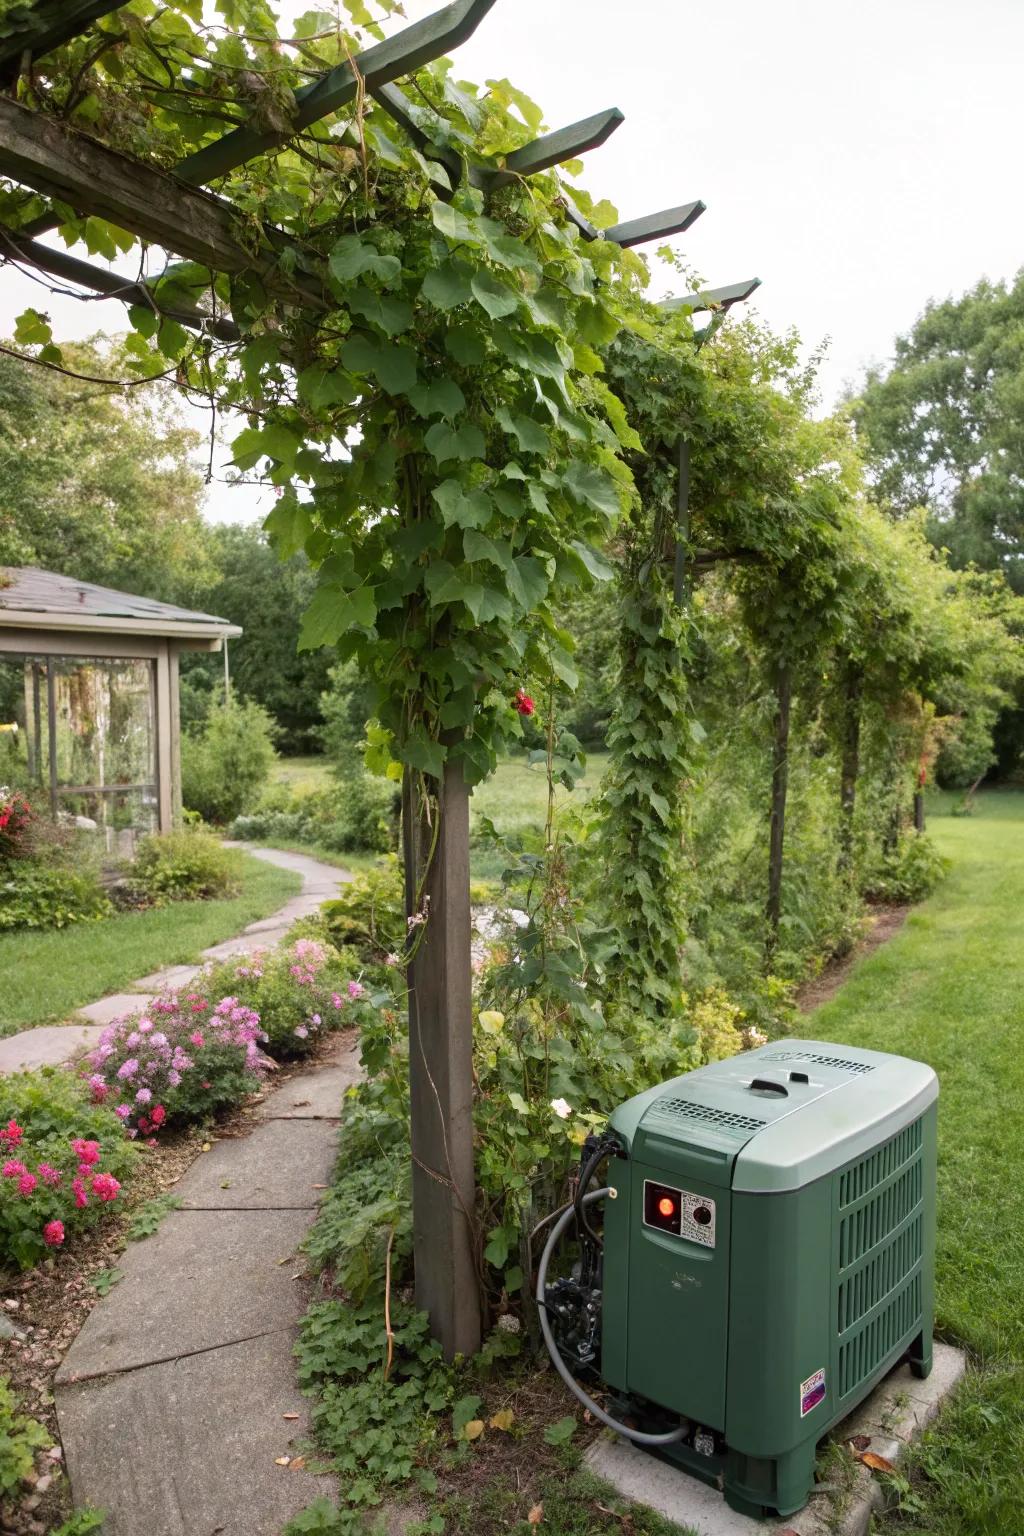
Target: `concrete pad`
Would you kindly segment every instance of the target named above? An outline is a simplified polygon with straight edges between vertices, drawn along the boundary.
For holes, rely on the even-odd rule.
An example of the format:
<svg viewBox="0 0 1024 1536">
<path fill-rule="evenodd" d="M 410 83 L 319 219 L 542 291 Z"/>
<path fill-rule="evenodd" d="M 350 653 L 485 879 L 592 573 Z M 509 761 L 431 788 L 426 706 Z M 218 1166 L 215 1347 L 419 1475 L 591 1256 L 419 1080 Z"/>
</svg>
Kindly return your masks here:
<svg viewBox="0 0 1024 1536">
<path fill-rule="evenodd" d="M 278 1331 L 255 1339 L 83 1385 L 59 1387 L 56 1396 L 59 1427 L 76 1506 L 92 1505 L 104 1509 L 104 1536 L 279 1536 L 286 1523 L 315 1498 L 337 1496 L 335 1479 L 276 1465 L 276 1458 L 291 1454 L 309 1431 L 306 1401 L 296 1387 L 291 1331 Z M 300 1414 L 297 1420 L 284 1419 L 286 1413 Z"/>
<path fill-rule="evenodd" d="M 827 1491 L 814 1495 L 800 1512 L 781 1520 L 757 1520 L 730 1509 L 721 1493 L 619 1438 L 604 1437 L 592 1444 L 585 1458 L 591 1470 L 613 1486 L 622 1497 L 647 1505 L 695 1536 L 767 1536 L 785 1531 L 790 1536 L 867 1536 L 873 1512 L 884 1508 L 884 1490 L 867 1468 L 851 1457 L 853 1475 L 850 1493 L 835 1501 Z M 933 1373 L 924 1381 L 916 1379 L 905 1364 L 892 1371 L 850 1417 L 837 1426 L 827 1439 L 844 1443 L 857 1434 L 870 1435 L 870 1451 L 894 1463 L 937 1413 L 964 1373 L 967 1364 L 963 1352 L 945 1344 L 935 1343 Z"/>
<path fill-rule="evenodd" d="M 150 974 L 132 984 L 138 991 L 160 995 L 188 987 L 203 968 L 197 964 L 173 966 Z"/>
<path fill-rule="evenodd" d="M 39 1027 L 0 1039 L 0 1076 L 48 1065 L 62 1065 L 96 1046 L 102 1025 L 71 1025 Z"/>
<path fill-rule="evenodd" d="M 152 1237 L 129 1245 L 118 1262 L 124 1277 L 91 1311 L 57 1372 L 56 1382 L 62 1384 L 169 1360 L 246 1339 L 275 1328 L 289 1328 L 304 1311 L 304 1299 L 294 1276 L 304 1263 L 294 1255 L 310 1224 L 308 1211 L 181 1211 L 170 1212 Z M 216 1439 L 209 1446 L 209 1454 L 216 1456 Z"/>
<path fill-rule="evenodd" d="M 258 949 L 267 949 L 276 946 L 284 937 L 291 924 L 276 925 L 258 934 L 246 934 L 224 941 L 201 952 L 204 959 L 218 961 L 235 958 L 244 954 L 249 954 Z"/>
<path fill-rule="evenodd" d="M 155 998 L 156 994 L 144 993 L 120 993 L 103 998 L 78 1010 L 78 1016 L 83 1017 L 93 1023 L 105 1025 L 130 1014 L 141 1014 Z"/>
<path fill-rule="evenodd" d="M 333 1065 L 323 1066 L 293 1078 L 269 1095 L 253 1112 L 256 1120 L 293 1119 L 336 1119 L 340 1116 L 344 1092 L 363 1077 L 356 1046 L 353 1042 Z"/>
<path fill-rule="evenodd" d="M 328 1182 L 336 1160 L 338 1145 L 337 1126 L 329 1120 L 269 1119 L 242 1139 L 224 1139 L 215 1144 L 209 1153 L 197 1159 L 174 1188 L 187 1210 L 293 1210 L 306 1212 L 307 1226 L 321 1197 L 320 1187 Z"/>
</svg>

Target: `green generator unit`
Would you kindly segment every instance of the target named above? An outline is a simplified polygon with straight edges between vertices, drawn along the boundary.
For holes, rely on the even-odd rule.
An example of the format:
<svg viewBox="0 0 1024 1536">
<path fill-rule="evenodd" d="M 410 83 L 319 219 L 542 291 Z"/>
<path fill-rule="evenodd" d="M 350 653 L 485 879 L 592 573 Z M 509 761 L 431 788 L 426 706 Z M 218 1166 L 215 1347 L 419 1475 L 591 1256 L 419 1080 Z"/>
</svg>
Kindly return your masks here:
<svg viewBox="0 0 1024 1536">
<path fill-rule="evenodd" d="M 804 1504 L 813 1486 L 817 1442 L 904 1357 L 920 1377 L 931 1370 L 935 1225 L 937 1078 L 927 1065 L 896 1056 L 813 1041 L 785 1040 L 688 1073 L 633 1098 L 615 1111 L 582 1182 L 607 1157 L 605 1191 L 579 1189 L 574 1208 L 582 1227 L 583 1261 L 571 1279 L 544 1287 L 543 1325 L 573 1377 L 589 1374 L 609 1388 L 616 1425 L 661 1456 L 721 1488 L 730 1506 L 752 1515 L 791 1514 Z M 603 1240 L 586 1217 L 601 1199 Z M 590 1238 L 597 1238 L 601 1253 L 587 1263 Z"/>
</svg>

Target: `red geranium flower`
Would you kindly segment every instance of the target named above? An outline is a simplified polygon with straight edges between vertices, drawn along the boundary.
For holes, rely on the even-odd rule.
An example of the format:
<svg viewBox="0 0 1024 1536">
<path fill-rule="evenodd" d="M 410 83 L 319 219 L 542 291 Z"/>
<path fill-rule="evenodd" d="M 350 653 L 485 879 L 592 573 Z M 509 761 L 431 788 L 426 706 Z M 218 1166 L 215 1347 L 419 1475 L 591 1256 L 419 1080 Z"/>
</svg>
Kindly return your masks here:
<svg viewBox="0 0 1024 1536">
<path fill-rule="evenodd" d="M 516 691 L 513 701 L 513 706 L 521 716 L 530 716 L 534 714 L 535 710 L 535 700 L 521 688 Z"/>
</svg>

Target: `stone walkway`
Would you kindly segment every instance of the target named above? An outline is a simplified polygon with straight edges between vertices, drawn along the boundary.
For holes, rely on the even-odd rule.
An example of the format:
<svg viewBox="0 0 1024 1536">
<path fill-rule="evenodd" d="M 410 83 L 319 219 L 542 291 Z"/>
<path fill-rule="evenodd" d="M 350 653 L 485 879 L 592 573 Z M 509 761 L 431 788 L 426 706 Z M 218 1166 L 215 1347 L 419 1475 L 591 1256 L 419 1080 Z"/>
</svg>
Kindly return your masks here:
<svg viewBox="0 0 1024 1536">
<path fill-rule="evenodd" d="M 39 1027 L 0 1040 L 0 1075 L 47 1065 L 60 1065 L 94 1046 L 103 1027 L 115 1018 L 142 1008 L 164 991 L 188 985 L 205 961 L 225 959 L 258 948 L 270 948 L 280 942 L 295 921 L 316 911 L 322 902 L 336 895 L 339 885 L 353 878 L 348 872 L 301 854 L 237 844 L 226 845 L 243 848 L 254 857 L 301 875 L 303 890 L 270 917 L 251 923 L 240 935 L 204 950 L 199 964 L 173 966 L 137 980 L 127 992 L 110 995 L 80 1009 L 74 1019 L 63 1025 Z"/>
<path fill-rule="evenodd" d="M 93 1309 L 63 1361 L 54 1388 L 59 1427 L 76 1507 L 90 1504 L 105 1510 L 104 1536 L 277 1536 L 287 1521 L 320 1495 L 335 1493 L 333 1480 L 282 1464 L 309 1431 L 306 1403 L 296 1387 L 293 1351 L 297 1322 L 305 1310 L 304 1263 L 298 1251 L 334 1164 L 342 1094 L 359 1076 L 353 1040 L 339 1037 L 333 1057 L 275 1090 L 255 1110 L 250 1135 L 223 1139 L 196 1160 L 174 1189 L 183 1206 L 167 1216 L 154 1236 L 129 1246 L 119 1262 L 124 1277 Z"/>
</svg>

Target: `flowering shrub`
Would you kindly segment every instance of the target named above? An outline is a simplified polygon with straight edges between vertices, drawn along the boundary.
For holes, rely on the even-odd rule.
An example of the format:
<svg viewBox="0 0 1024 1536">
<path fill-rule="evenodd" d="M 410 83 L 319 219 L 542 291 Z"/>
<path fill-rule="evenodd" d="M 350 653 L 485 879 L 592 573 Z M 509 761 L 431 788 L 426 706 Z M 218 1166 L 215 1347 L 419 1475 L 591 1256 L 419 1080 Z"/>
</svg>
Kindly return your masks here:
<svg viewBox="0 0 1024 1536">
<path fill-rule="evenodd" d="M 169 1123 L 200 1120 L 240 1101 L 259 1086 L 261 1065 L 259 1043 L 263 1038 L 258 1014 L 231 995 L 214 1004 L 196 990 L 156 1000 L 145 1013 L 117 1019 L 102 1032 L 98 1046 L 87 1059 L 86 1077 L 94 1102 L 108 1104 L 131 1138 L 141 1134 L 152 1139 Z"/>
<path fill-rule="evenodd" d="M 309 1054 L 319 1036 L 327 1030 L 354 1026 L 361 1021 L 361 1010 L 368 1006 L 366 989 L 360 981 L 347 977 L 334 948 L 310 938 L 300 938 L 283 950 L 268 952 L 258 951 L 220 965 L 206 973 L 199 984 L 209 996 L 228 988 L 258 1014 L 267 1048 L 273 1056 L 285 1058 Z"/>
<path fill-rule="evenodd" d="M 131 1169 L 134 1151 L 128 1144 L 118 1117 L 107 1107 L 91 1101 L 87 1087 L 69 1071 L 46 1068 L 3 1078 L 2 1101 L 6 1118 L 0 1128 L 0 1265 L 8 1263 L 25 1268 L 39 1261 L 48 1251 L 62 1248 L 73 1232 L 93 1223 L 118 1196 Z"/>
<path fill-rule="evenodd" d="M 35 815 L 28 801 L 22 794 L 5 786 L 0 786 L 0 861 L 21 857 L 27 853 L 28 832 Z"/>
</svg>

